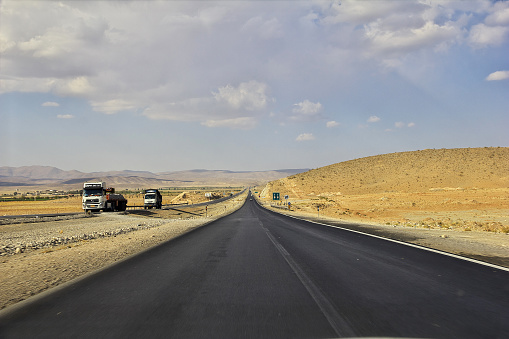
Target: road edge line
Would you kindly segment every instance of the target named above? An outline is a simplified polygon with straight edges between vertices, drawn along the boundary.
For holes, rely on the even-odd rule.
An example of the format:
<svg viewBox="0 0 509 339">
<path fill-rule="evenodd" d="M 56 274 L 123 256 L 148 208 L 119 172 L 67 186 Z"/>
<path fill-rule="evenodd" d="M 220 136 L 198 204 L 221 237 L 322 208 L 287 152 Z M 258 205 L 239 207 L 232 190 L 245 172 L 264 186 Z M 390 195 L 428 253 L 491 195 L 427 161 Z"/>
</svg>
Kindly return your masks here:
<svg viewBox="0 0 509 339">
<path fill-rule="evenodd" d="M 270 209 L 260 204 L 257 200 L 258 205 L 268 211 L 276 213 L 287 217 L 320 225 L 339 229 L 380 239 L 385 240 L 404 245 L 444 255 L 455 258 L 493 268 L 509 272 L 509 268 L 486 262 L 475 259 L 462 256 L 448 252 L 439 250 L 424 246 L 393 239 L 372 234 L 339 226 L 331 225 L 301 218 L 276 211 Z"/>
</svg>

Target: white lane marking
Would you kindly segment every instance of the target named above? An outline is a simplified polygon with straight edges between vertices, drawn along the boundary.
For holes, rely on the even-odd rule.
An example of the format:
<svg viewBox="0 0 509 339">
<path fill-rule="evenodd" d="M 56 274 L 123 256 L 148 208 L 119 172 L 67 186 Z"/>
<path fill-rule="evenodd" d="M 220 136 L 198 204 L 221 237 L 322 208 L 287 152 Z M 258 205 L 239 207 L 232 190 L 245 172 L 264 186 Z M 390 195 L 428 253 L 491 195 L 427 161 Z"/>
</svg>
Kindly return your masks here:
<svg viewBox="0 0 509 339">
<path fill-rule="evenodd" d="M 326 318 L 333 329 L 339 337 L 350 336 L 354 336 L 356 334 L 346 320 L 339 314 L 334 306 L 315 284 L 312 281 L 286 250 L 260 221 L 261 228 L 262 227 L 271 241 L 297 276 L 308 292 L 314 300 Z"/>
<path fill-rule="evenodd" d="M 269 211 L 274 212 L 287 217 L 320 225 L 339 229 L 356 233 L 396 243 L 408 246 L 451 257 L 478 264 L 497 269 L 509 272 L 509 268 L 501 266 L 462 256 L 422 246 L 393 239 L 383 237 L 363 232 L 342 227 L 338 226 L 331 225 L 310 220 L 304 219 L 299 218 L 294 216 L 288 215 L 275 211 L 270 210 L 266 209 Z M 259 205 L 260 207 L 264 208 L 263 206 Z"/>
</svg>

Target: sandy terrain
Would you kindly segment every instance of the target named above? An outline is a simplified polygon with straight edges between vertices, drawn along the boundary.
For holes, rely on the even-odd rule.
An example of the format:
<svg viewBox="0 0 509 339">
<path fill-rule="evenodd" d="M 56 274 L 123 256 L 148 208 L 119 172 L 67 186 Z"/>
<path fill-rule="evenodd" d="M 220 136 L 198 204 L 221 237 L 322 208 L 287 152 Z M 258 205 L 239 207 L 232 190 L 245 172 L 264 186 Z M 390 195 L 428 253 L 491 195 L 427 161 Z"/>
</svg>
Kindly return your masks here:
<svg viewBox="0 0 509 339">
<path fill-rule="evenodd" d="M 258 189 L 264 201 L 271 201 L 273 192 L 279 192 L 281 196 L 288 195 L 293 209 L 304 212 L 313 213 L 320 209 L 321 214 L 335 218 L 370 223 L 389 224 L 471 231 L 509 232 L 509 147 L 500 148 L 450 149 L 430 150 L 389 154 L 353 160 L 328 166 L 272 182 Z"/>
</svg>

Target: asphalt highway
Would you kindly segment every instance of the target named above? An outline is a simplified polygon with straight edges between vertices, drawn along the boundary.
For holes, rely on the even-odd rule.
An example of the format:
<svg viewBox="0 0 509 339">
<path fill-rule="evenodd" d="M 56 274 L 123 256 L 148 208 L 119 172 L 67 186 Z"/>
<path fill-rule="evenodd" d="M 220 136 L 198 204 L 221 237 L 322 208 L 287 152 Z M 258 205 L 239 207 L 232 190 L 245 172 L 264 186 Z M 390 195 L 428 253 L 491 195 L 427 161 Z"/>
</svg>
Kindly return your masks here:
<svg viewBox="0 0 509 339">
<path fill-rule="evenodd" d="M 248 199 L 245 205 L 235 213 L 97 273 L 22 304 L 0 312 L 0 338 L 36 337 L 41 338 L 81 337 L 134 338 L 142 337 L 171 338 L 286 338 L 381 337 L 446 338 L 509 338 L 509 272 L 460 259 L 349 231 L 290 218 L 264 209 Z"/>
</svg>

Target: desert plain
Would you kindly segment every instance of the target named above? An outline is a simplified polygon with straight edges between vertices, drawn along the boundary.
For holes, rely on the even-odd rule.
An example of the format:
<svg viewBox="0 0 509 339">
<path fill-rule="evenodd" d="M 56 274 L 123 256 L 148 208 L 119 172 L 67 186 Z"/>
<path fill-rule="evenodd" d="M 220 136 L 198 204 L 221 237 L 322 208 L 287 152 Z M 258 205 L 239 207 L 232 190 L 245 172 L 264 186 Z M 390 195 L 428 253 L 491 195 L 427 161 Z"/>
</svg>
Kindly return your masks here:
<svg viewBox="0 0 509 339">
<path fill-rule="evenodd" d="M 484 148 L 436 149 L 388 154 L 346 161 L 262 184 L 251 189 L 259 203 L 276 211 L 297 217 L 353 229 L 483 261 L 495 265 L 509 267 L 509 147 L 488 147 Z M 38 249 L 3 252 L 0 261 L 0 308 L 8 306 L 53 287 L 87 274 L 190 231 L 240 207 L 246 197 L 245 193 L 233 201 L 218 205 L 214 216 L 175 216 L 163 211 L 129 211 L 125 214 L 104 214 L 97 218 L 40 222 L 28 221 L 0 224 L 0 233 L 8 243 L 16 241 L 9 234 L 32 233 L 36 230 L 56 239 L 76 227 L 93 227 L 95 231 L 98 224 L 114 228 L 132 224 L 131 229 L 139 230 L 59 244 Z M 0 215 L 81 212 L 81 197 L 76 196 L 46 201 L 0 202 Z M 177 196 L 167 197 L 162 202 L 196 203 L 203 200 L 203 193 L 183 192 Z M 130 205 L 142 205 L 142 194 L 126 195 Z M 281 200 L 273 201 L 273 193 L 280 193 Z"/>
</svg>

